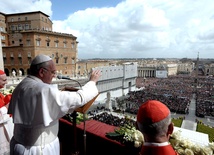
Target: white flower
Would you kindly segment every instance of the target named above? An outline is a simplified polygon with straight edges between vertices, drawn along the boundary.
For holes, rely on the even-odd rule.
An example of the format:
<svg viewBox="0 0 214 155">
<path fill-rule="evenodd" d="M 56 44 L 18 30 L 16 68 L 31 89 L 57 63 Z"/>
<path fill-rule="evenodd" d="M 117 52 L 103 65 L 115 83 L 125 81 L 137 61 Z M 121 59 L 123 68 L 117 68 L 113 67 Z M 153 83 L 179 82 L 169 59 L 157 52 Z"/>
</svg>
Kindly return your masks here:
<svg viewBox="0 0 214 155">
<path fill-rule="evenodd" d="M 201 147 L 199 145 L 195 145 L 191 148 L 195 155 L 199 155 L 201 151 Z"/>
<path fill-rule="evenodd" d="M 134 146 L 138 148 L 139 147 L 143 144 L 142 143 L 138 141 L 135 141 L 134 144 Z"/>
<path fill-rule="evenodd" d="M 144 140 L 143 134 L 138 130 L 134 127 L 132 126 L 126 125 L 119 128 L 120 129 L 115 130 L 115 132 L 123 136 L 123 140 L 126 142 L 133 142 L 133 143 L 135 147 L 139 147 L 143 144 Z"/>
<path fill-rule="evenodd" d="M 181 132 L 183 131 L 179 130 L 177 131 L 172 133 L 171 138 L 179 140 L 181 139 Z"/>
<path fill-rule="evenodd" d="M 213 151 L 210 147 L 206 147 L 206 146 L 201 149 L 201 154 L 204 155 L 213 155 Z"/>
<path fill-rule="evenodd" d="M 184 152 L 185 154 L 186 155 L 194 155 L 194 153 L 191 149 L 187 148 L 187 150 L 186 148 Z"/>
<path fill-rule="evenodd" d="M 143 135 L 139 130 L 135 130 L 134 135 L 133 133 L 133 138 L 135 141 L 144 142 L 144 136 Z"/>
<path fill-rule="evenodd" d="M 170 139 L 169 141 L 174 149 L 178 152 L 179 155 L 213 155 L 214 147 L 214 142 L 208 144 L 210 145 L 206 146 L 202 146 L 198 144 L 192 142 L 188 139 L 183 138 L 181 135 L 181 131 L 176 131 L 178 132 L 174 132 L 170 137 Z"/>
<path fill-rule="evenodd" d="M 210 142 L 212 143 L 209 143 L 209 147 L 214 151 L 214 142 Z"/>
<path fill-rule="evenodd" d="M 14 90 L 16 88 L 14 86 L 10 86 L 9 90 L 11 94 Z"/>
<path fill-rule="evenodd" d="M 10 88 L 8 89 L 4 89 L 2 92 L 3 95 L 13 94 L 11 93 L 14 91 L 15 87 L 14 86 L 10 86 Z"/>
<path fill-rule="evenodd" d="M 184 155 L 184 149 L 180 147 L 179 147 L 175 149 L 177 151 L 179 155 Z"/>
</svg>

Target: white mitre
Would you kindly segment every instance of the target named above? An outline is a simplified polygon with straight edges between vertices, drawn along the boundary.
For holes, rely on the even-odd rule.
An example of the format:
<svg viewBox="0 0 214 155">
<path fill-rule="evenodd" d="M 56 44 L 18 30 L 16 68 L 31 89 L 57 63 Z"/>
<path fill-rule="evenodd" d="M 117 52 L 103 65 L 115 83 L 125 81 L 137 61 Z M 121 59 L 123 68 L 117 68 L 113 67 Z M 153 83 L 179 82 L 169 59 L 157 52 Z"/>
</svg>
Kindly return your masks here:
<svg viewBox="0 0 214 155">
<path fill-rule="evenodd" d="M 52 60 L 49 56 L 41 54 L 39 55 L 37 55 L 33 60 L 31 64 L 31 65 L 35 65 L 46 62 Z"/>
</svg>

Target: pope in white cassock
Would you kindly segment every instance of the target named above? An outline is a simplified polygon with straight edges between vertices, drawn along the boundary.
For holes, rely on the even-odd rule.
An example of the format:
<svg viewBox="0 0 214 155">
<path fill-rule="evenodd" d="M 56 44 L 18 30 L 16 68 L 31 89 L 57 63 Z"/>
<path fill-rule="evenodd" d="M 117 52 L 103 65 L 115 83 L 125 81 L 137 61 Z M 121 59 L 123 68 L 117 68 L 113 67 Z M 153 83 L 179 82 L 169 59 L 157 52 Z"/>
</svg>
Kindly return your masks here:
<svg viewBox="0 0 214 155">
<path fill-rule="evenodd" d="M 57 136 L 58 132 L 58 122 L 61 117 L 68 113 L 72 113 L 75 109 L 82 106 L 88 102 L 92 99 L 98 94 L 98 90 L 96 86 L 96 83 L 101 75 L 100 71 L 96 70 L 92 72 L 89 82 L 85 84 L 82 88 L 76 92 L 62 91 L 59 90 L 57 84 L 51 84 L 52 79 L 56 76 L 56 67 L 53 61 L 49 56 L 43 55 L 37 55 L 33 60 L 30 67 L 30 74 L 25 78 L 18 84 L 13 92 L 9 107 L 8 113 L 12 114 L 14 123 L 14 135 L 10 143 L 10 151 L 11 155 L 59 155 L 60 153 L 60 149 L 59 140 Z"/>
</svg>

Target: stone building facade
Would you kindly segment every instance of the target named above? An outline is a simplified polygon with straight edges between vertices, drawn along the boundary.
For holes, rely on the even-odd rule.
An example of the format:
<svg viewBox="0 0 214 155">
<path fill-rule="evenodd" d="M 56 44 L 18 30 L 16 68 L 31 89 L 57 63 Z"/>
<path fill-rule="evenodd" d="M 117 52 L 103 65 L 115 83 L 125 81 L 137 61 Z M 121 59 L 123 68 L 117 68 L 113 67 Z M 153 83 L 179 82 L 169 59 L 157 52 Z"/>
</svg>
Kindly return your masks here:
<svg viewBox="0 0 214 155">
<path fill-rule="evenodd" d="M 214 63 L 211 63 L 204 65 L 204 72 L 206 73 L 203 73 L 207 76 L 214 76 Z"/>
<path fill-rule="evenodd" d="M 34 12 L 26 12 L 22 13 L 8 14 L 0 13 L 1 24 L 0 29 L 4 32 L 0 35 L 5 37 L 2 40 L 2 53 L 4 65 L 4 69 L 5 73 L 10 76 L 14 70 L 17 74 L 20 70 L 24 76 L 29 73 L 29 66 L 32 60 L 36 55 L 40 54 L 44 54 L 48 55 L 55 61 L 57 70 L 60 73 L 69 75 L 76 74 L 75 67 L 76 69 L 77 53 L 78 53 L 77 46 L 78 45 L 77 38 L 71 34 L 56 32 L 52 32 L 52 22 L 49 18 L 49 16 L 40 11 Z"/>
</svg>

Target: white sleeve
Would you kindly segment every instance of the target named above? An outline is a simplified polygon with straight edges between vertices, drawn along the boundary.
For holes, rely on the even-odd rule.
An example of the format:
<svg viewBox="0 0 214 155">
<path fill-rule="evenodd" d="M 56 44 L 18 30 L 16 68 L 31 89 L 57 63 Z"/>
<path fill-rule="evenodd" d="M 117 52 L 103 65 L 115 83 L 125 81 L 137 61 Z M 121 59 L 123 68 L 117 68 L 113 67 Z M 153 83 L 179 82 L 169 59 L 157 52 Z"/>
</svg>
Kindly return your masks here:
<svg viewBox="0 0 214 155">
<path fill-rule="evenodd" d="M 3 115 L 7 114 L 8 109 L 4 106 L 0 108 L 0 112 L 2 116 Z"/>
<path fill-rule="evenodd" d="M 43 90 L 42 94 L 42 107 L 43 113 L 46 117 L 44 118 L 46 123 L 44 124 L 47 124 L 53 120 L 61 117 L 67 113 L 72 113 L 75 109 L 80 107 L 84 105 L 94 98 L 98 93 L 98 90 L 96 86 L 96 83 L 92 81 L 88 81 L 81 89 L 76 92 L 62 91 L 57 90 L 56 87 L 56 86 L 49 87 L 49 91 L 45 90 Z"/>
<path fill-rule="evenodd" d="M 90 101 L 92 99 L 98 94 L 98 90 L 94 81 L 89 81 L 89 82 L 85 84 L 82 88 L 83 89 L 78 90 L 78 92 L 80 95 L 82 99 L 82 103 L 83 105 Z"/>
</svg>

